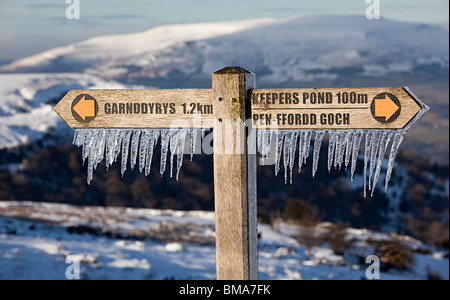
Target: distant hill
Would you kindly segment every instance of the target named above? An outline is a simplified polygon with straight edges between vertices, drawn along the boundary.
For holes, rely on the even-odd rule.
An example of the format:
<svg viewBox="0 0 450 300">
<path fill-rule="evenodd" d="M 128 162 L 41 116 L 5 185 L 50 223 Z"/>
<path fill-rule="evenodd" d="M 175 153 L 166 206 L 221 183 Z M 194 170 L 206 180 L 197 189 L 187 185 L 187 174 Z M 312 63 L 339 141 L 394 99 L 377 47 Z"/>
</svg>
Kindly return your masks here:
<svg viewBox="0 0 450 300">
<path fill-rule="evenodd" d="M 314 16 L 287 20 L 266 19 L 245 21 L 159 26 L 140 33 L 98 37 L 66 46 L 52 49 L 11 63 L 1 68 L 0 72 L 84 72 L 126 82 L 150 84 L 160 87 L 177 87 L 194 84 L 209 85 L 211 73 L 225 66 L 238 65 L 256 72 L 261 82 L 271 84 L 295 81 L 337 80 L 342 75 L 356 77 L 360 76 L 383 77 L 394 74 L 435 74 L 448 73 L 449 63 L 449 52 L 448 31 L 441 26 L 401 22 L 388 20 L 371 20 L 357 16 Z"/>
</svg>

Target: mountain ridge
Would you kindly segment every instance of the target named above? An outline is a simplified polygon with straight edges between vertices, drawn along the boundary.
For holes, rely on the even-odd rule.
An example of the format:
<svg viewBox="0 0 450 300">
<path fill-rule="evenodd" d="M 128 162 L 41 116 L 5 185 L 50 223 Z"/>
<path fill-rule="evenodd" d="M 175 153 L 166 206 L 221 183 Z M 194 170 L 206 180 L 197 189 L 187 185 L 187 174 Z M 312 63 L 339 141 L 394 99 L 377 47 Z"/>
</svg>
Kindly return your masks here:
<svg viewBox="0 0 450 300">
<path fill-rule="evenodd" d="M 401 22 L 384 19 L 372 20 L 357 16 L 315 16 L 289 19 L 264 19 L 210 23 L 205 23 L 159 26 L 140 33 L 97 37 L 62 47 L 52 49 L 30 57 L 15 61 L 0 68 L 0 72 L 84 72 L 123 82 L 155 85 L 157 81 L 168 80 L 174 82 L 199 78 L 209 81 L 210 74 L 226 65 L 239 65 L 256 73 L 263 82 L 283 82 L 291 80 L 314 81 L 324 79 L 335 79 L 344 75 L 378 77 L 415 72 L 418 76 L 422 73 L 428 74 L 441 69 L 448 74 L 448 30 L 439 25 L 435 25 Z"/>
</svg>

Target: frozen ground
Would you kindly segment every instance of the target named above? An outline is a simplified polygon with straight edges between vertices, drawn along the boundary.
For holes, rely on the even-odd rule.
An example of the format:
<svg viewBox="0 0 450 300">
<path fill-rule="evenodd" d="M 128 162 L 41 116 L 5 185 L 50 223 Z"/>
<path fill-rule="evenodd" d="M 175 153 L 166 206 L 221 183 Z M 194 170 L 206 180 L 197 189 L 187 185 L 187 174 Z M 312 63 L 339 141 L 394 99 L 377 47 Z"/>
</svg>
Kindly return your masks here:
<svg viewBox="0 0 450 300">
<path fill-rule="evenodd" d="M 71 264 L 66 263 L 66 256 L 77 255 L 81 262 L 81 279 L 215 279 L 214 216 L 214 212 L 93 207 L 80 207 L 63 204 L 3 201 L 0 205 L 0 279 L 65 279 L 66 268 Z M 443 279 L 449 279 L 448 250 L 430 248 L 409 237 L 349 228 L 345 231 L 347 238 L 353 240 L 353 246 L 342 255 L 335 254 L 326 242 L 314 246 L 308 258 L 306 246 L 299 243 L 296 237 L 300 227 L 280 221 L 273 225 L 259 224 L 261 237 L 258 242 L 259 254 L 259 279 L 365 279 L 366 265 L 360 258 L 370 255 L 372 248 L 367 241 L 399 241 L 412 250 L 414 260 L 407 270 L 390 269 L 381 272 L 380 279 L 426 279 L 430 271 Z M 326 231 L 331 225 L 325 223 L 316 228 L 316 232 Z"/>
</svg>

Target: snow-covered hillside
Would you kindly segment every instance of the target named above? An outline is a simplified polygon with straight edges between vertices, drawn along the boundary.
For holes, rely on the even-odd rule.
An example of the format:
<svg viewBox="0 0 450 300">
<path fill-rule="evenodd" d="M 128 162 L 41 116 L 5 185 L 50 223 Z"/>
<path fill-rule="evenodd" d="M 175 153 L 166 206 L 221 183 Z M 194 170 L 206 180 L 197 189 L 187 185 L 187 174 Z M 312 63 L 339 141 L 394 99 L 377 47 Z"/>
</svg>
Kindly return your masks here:
<svg viewBox="0 0 450 300">
<path fill-rule="evenodd" d="M 157 27 L 141 33 L 93 38 L 85 41 L 49 50 L 33 56 L 16 61 L 0 69 L 4 72 L 85 72 L 129 82 L 156 82 L 151 80 L 183 80 L 208 79 L 213 72 L 225 66 L 238 65 L 253 71 L 258 75 L 258 80 L 274 83 L 295 80 L 309 81 L 321 79 L 334 79 L 343 74 L 351 73 L 353 77 L 358 76 L 385 76 L 390 74 L 415 72 L 420 75 L 420 70 L 448 70 L 449 56 L 448 30 L 441 26 L 400 22 L 387 20 L 368 20 L 364 17 L 352 16 L 313 16 L 301 18 L 277 20 L 271 19 L 215 23 L 175 25 Z"/>
<path fill-rule="evenodd" d="M 106 89 L 110 88 L 114 89 L 118 89 L 130 87 L 139 88 L 138 86 L 125 85 L 114 81 L 87 74 L 63 73 L 56 74 L 0 74 L 0 149 L 7 147 L 12 147 L 32 141 L 40 139 L 51 131 L 60 136 L 68 135 L 72 138 L 73 134 L 69 128 L 58 116 L 53 110 L 54 105 L 71 89 L 94 89 L 99 88 Z"/>
<path fill-rule="evenodd" d="M 61 72 L 79 72 L 115 60 L 128 57 L 134 57 L 147 54 L 156 53 L 179 43 L 207 39 L 213 37 L 231 34 L 251 28 L 268 24 L 275 22 L 275 19 L 261 19 L 259 20 L 252 20 L 225 22 L 172 25 L 168 25 L 156 27 L 140 33 L 95 37 L 82 42 L 56 48 L 22 59 L 15 61 L 8 65 L 0 69 L 0 71 L 7 72 L 24 72 L 34 71 Z"/>
<path fill-rule="evenodd" d="M 81 262 L 81 279 L 215 279 L 214 212 L 94 207 L 80 207 L 62 204 L 23 202 L 0 202 L 0 279 L 66 279 L 65 274 L 67 266 L 66 256 L 77 255 Z M 345 229 L 345 240 L 352 242 L 340 255 L 335 252 L 326 240 L 310 247 L 312 241 L 302 234 L 303 242 L 298 242 L 300 227 L 280 221 L 272 225 L 259 224 L 261 237 L 258 242 L 259 254 L 259 278 L 264 279 L 364 279 L 367 265 L 362 259 L 375 252 L 374 245 L 386 245 L 391 242 L 401 243 L 414 257 L 407 270 L 389 269 L 381 272 L 380 279 L 425 279 L 431 275 L 449 280 L 448 252 L 428 247 L 409 237 L 349 228 Z M 333 228 L 333 224 L 324 223 L 314 228 L 315 236 L 324 235 Z M 312 252 L 307 255 L 308 248 Z"/>
</svg>

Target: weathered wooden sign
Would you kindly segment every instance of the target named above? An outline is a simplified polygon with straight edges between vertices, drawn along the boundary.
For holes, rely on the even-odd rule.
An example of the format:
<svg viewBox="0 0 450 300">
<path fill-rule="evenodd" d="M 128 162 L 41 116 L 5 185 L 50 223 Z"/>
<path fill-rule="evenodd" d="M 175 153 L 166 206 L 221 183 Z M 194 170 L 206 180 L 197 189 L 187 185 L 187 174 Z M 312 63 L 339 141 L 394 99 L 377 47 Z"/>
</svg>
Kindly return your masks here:
<svg viewBox="0 0 450 300">
<path fill-rule="evenodd" d="M 92 173 L 98 163 L 105 157 L 107 166 L 117 159 L 118 154 L 122 151 L 122 173 L 126 169 L 128 153 L 131 152 L 130 167 L 135 166 L 139 155 L 139 168 L 149 174 L 154 146 L 161 137 L 161 174 L 164 170 L 167 153 L 171 151 L 171 162 L 175 152 L 180 167 L 187 130 L 191 130 L 191 149 L 195 148 L 195 129 L 213 129 L 216 250 L 217 279 L 258 279 L 256 199 L 256 146 L 263 157 L 267 155 L 274 129 L 279 129 L 281 133 L 276 136 L 276 172 L 279 167 L 282 149 L 285 169 L 289 167 L 292 173 L 294 157 L 297 147 L 299 154 L 299 169 L 308 156 L 311 136 L 315 131 L 313 176 L 317 165 L 317 157 L 325 130 L 330 134 L 328 167 L 348 164 L 352 155 L 352 175 L 363 134 L 366 134 L 364 168 L 364 176 L 369 167 L 369 190 L 371 186 L 371 177 L 374 170 L 373 189 L 376 184 L 387 144 L 392 141 L 386 185 L 389 180 L 393 159 L 404 134 L 428 109 L 408 88 L 346 88 L 324 89 L 255 89 L 255 74 L 237 67 L 228 67 L 213 73 L 212 78 L 212 89 L 182 89 L 160 90 L 151 89 L 121 90 L 70 90 L 54 109 L 69 126 L 77 130 L 73 143 L 83 147 L 83 159 L 89 158 L 88 172 Z M 251 131 L 259 130 L 257 143 L 250 139 Z M 245 126 L 241 129 L 228 125 L 236 122 Z M 233 151 L 222 151 L 225 147 Z"/>
<path fill-rule="evenodd" d="M 255 128 L 266 128 L 277 127 L 281 129 L 403 129 L 423 107 L 415 99 L 405 88 L 398 88 L 345 88 L 323 89 L 256 89 L 251 92 L 252 117 Z"/>
<path fill-rule="evenodd" d="M 137 89 L 133 90 L 125 89 L 116 90 L 106 89 L 92 89 L 90 90 L 70 90 L 54 108 L 55 112 L 72 128 L 170 128 L 175 126 L 179 128 L 194 128 L 199 125 L 194 123 L 193 115 L 201 115 L 203 120 L 213 119 L 212 91 L 207 89 L 174 89 L 170 90 L 146 89 Z"/>
</svg>

